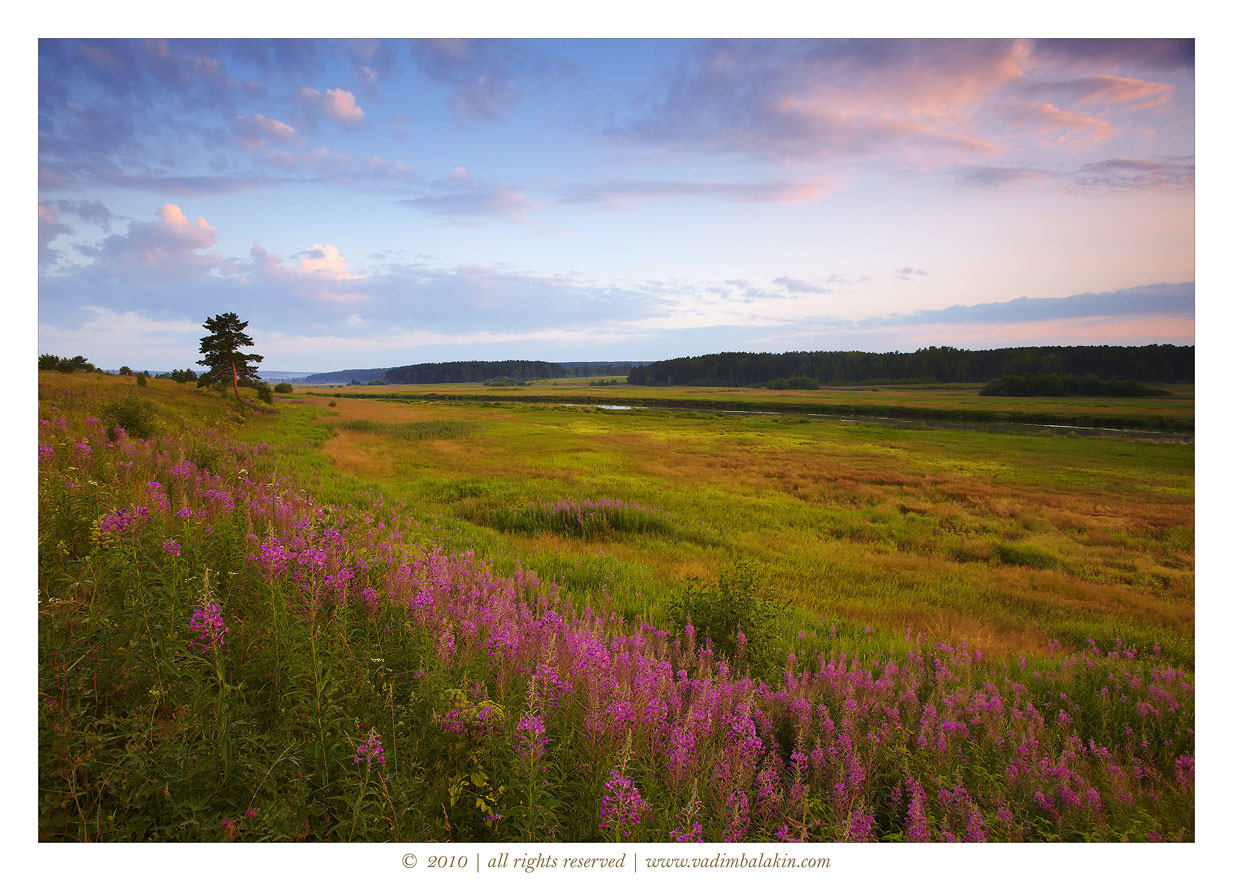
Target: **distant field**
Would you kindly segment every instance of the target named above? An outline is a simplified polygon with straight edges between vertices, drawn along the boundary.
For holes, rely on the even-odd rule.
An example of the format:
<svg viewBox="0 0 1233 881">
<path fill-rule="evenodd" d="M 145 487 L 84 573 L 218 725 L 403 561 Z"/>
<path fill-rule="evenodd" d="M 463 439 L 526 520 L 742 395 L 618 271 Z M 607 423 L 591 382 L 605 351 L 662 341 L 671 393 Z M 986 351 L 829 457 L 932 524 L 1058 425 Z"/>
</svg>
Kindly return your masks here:
<svg viewBox="0 0 1233 881">
<path fill-rule="evenodd" d="M 591 379 L 537 381 L 521 387 L 496 387 L 475 383 L 313 388 L 315 393 L 359 395 L 526 400 L 670 406 L 674 404 L 711 408 L 772 409 L 790 412 L 844 413 L 972 421 L 1056 422 L 1064 424 L 1194 430 L 1194 385 L 1159 385 L 1171 393 L 1168 397 L 1136 398 L 1081 397 L 1031 398 L 980 397 L 981 384 L 899 385 L 820 389 L 815 391 L 788 391 L 744 388 L 631 386 L 626 384 L 590 386 Z"/>
</svg>

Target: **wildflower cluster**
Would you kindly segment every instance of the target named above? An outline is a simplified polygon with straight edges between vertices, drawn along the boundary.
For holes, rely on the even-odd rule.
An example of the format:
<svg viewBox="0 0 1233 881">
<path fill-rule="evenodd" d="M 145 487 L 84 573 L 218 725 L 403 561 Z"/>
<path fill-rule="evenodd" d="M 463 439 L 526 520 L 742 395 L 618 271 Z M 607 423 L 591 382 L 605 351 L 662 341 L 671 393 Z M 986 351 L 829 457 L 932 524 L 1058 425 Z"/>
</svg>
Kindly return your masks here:
<svg viewBox="0 0 1233 881">
<path fill-rule="evenodd" d="M 600 807 L 600 829 L 614 829 L 622 839 L 628 839 L 638 824 L 651 819 L 651 813 L 634 783 L 618 769 L 613 771 L 604 787 L 607 794 L 603 796 Z"/>
<path fill-rule="evenodd" d="M 196 609 L 193 614 L 188 628 L 196 635 L 190 643 L 190 648 L 197 648 L 204 653 L 212 648 L 220 648 L 225 645 L 225 634 L 229 632 L 229 628 L 224 625 L 221 607 L 216 604 L 208 604 L 203 608 Z"/>
<path fill-rule="evenodd" d="M 538 715 L 524 715 L 519 720 L 516 731 L 516 751 L 518 755 L 536 765 L 544 759 L 548 740 L 544 720 Z"/>
<path fill-rule="evenodd" d="M 384 749 L 377 732 L 375 728 L 370 730 L 367 738 L 357 746 L 354 760 L 356 764 L 364 763 L 366 770 L 370 770 L 374 763 L 384 767 L 386 761 Z"/>
</svg>

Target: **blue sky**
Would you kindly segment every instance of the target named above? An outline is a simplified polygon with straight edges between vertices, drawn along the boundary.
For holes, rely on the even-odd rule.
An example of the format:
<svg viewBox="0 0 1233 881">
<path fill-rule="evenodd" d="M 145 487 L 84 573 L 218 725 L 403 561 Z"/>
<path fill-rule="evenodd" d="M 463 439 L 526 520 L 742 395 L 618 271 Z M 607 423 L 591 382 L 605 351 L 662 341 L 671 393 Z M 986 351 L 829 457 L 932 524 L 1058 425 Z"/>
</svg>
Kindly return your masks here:
<svg viewBox="0 0 1233 881">
<path fill-rule="evenodd" d="M 39 351 L 85 355 L 101 366 L 165 369 L 193 364 L 204 318 L 227 310 L 241 314 L 268 369 L 311 371 L 461 359 L 653 359 L 725 350 L 984 348 L 1004 345 L 1194 343 L 1195 155 L 1194 42 L 1187 40 L 612 40 L 355 40 L 43 39 L 38 45 Z"/>
</svg>

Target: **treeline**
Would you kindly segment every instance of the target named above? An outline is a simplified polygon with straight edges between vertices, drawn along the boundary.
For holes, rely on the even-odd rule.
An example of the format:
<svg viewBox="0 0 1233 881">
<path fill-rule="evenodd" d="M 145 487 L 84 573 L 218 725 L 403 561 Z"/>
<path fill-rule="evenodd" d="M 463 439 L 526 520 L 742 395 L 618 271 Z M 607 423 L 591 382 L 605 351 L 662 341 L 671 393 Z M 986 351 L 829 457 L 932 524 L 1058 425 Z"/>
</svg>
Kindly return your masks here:
<svg viewBox="0 0 1233 881">
<path fill-rule="evenodd" d="M 1143 397 L 1154 396 L 1168 396 L 1168 391 L 1147 386 L 1135 380 L 1115 380 L 1103 381 L 1092 373 L 1082 377 L 1054 374 L 1028 374 L 1024 375 L 1007 375 L 986 384 L 980 391 L 981 396 L 1043 396 L 1052 397 L 1081 395 L 1088 396 Z"/>
<path fill-rule="evenodd" d="M 81 354 L 70 358 L 61 357 L 45 353 L 38 356 L 38 370 L 55 370 L 60 372 L 71 373 L 81 369 L 90 372 L 101 371 Z"/>
<path fill-rule="evenodd" d="M 1151 345 L 1138 347 L 1118 346 L 1023 347 L 972 351 L 949 347 L 928 347 L 911 353 L 821 352 L 789 352 L 780 354 L 732 352 L 665 360 L 629 369 L 628 383 L 640 385 L 756 386 L 795 378 L 807 388 L 812 381 L 825 385 L 909 382 L 989 382 L 1003 376 L 1032 374 L 1093 375 L 1102 380 L 1127 379 L 1143 382 L 1194 382 L 1194 346 Z"/>
<path fill-rule="evenodd" d="M 521 381 L 581 377 L 621 375 L 637 367 L 631 362 L 574 362 L 569 365 L 542 361 L 508 360 L 504 361 L 465 361 L 418 364 L 391 368 L 384 373 L 386 383 L 409 384 L 478 382 L 507 378 Z"/>
</svg>

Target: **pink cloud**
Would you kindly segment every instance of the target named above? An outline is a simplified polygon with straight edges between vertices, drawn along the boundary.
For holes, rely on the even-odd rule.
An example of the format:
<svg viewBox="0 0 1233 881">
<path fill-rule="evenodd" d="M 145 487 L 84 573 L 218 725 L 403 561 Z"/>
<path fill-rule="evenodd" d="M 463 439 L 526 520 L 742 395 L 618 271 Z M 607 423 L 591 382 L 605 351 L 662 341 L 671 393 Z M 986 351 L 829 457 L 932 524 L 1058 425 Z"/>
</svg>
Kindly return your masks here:
<svg viewBox="0 0 1233 881">
<path fill-rule="evenodd" d="M 363 161 L 362 170 L 365 175 L 374 178 L 402 180 L 415 180 L 418 176 L 414 168 L 401 160 L 388 160 L 375 155 L 367 158 Z"/>
<path fill-rule="evenodd" d="M 688 181 L 665 180 L 661 181 L 624 181 L 574 186 L 560 191 L 560 200 L 565 203 L 601 203 L 618 208 L 627 208 L 645 199 L 658 198 L 710 197 L 742 202 L 791 205 L 812 202 L 828 196 L 837 187 L 832 181 L 822 180 L 733 182 L 729 181 L 694 180 Z"/>
<path fill-rule="evenodd" d="M 217 242 L 217 232 L 203 216 L 191 221 L 175 203 L 165 203 L 157 212 L 155 221 L 133 221 L 125 233 L 107 236 L 96 246 L 78 246 L 80 253 L 93 258 L 92 271 L 108 277 L 132 277 L 138 275 L 184 278 L 201 276 L 216 272 L 230 275 L 236 272 L 235 266 L 212 248 Z"/>
<path fill-rule="evenodd" d="M 1111 137 L 1116 131 L 1114 126 L 1105 119 L 1064 110 L 1050 103 L 1023 103 L 1008 106 L 1004 114 L 1009 125 L 1028 130 L 1032 133 L 1056 144 L 1080 141 L 1095 143 Z"/>
<path fill-rule="evenodd" d="M 1023 41 L 938 41 L 933 40 L 837 41 L 762 42 L 758 41 L 722 41 L 703 43 L 675 72 L 662 99 L 628 130 L 635 136 L 656 142 L 786 158 L 807 158 L 866 154 L 900 149 L 937 150 L 960 154 L 991 153 L 997 148 L 982 131 L 979 109 L 1000 89 L 1023 78 L 1030 47 Z"/>
<path fill-rule="evenodd" d="M 302 274 L 308 274 L 314 277 L 343 280 L 358 279 L 364 276 L 348 273 L 345 260 L 334 245 L 314 244 L 310 249 L 298 255 L 300 261 L 294 272 Z"/>
<path fill-rule="evenodd" d="M 1088 91 L 1079 98 L 1079 104 L 1123 104 L 1138 102 L 1132 109 L 1139 109 L 1156 106 L 1168 100 L 1172 96 L 1173 86 L 1127 77 L 1101 75 L 1090 78 Z"/>
<path fill-rule="evenodd" d="M 180 207 L 172 203 L 166 203 L 157 211 L 163 237 L 183 244 L 187 249 L 196 250 L 209 247 L 217 242 L 217 231 L 202 217 L 198 217 L 195 224 L 186 217 Z"/>
<path fill-rule="evenodd" d="M 266 140 L 286 143 L 298 140 L 299 136 L 295 128 L 284 122 L 258 114 L 251 116 L 236 116 L 233 121 L 233 127 L 245 147 L 253 150 L 262 148 Z"/>
<path fill-rule="evenodd" d="M 1039 80 L 1019 84 L 1015 91 L 1029 99 L 1064 104 L 1070 103 L 1079 106 L 1134 111 L 1161 106 L 1172 98 L 1174 90 L 1173 86 L 1132 77 L 1100 74 L 1090 76 Z"/>
<path fill-rule="evenodd" d="M 357 104 L 355 94 L 343 89 L 328 89 L 324 94 L 310 87 L 303 87 L 299 93 L 301 98 L 341 125 L 356 125 L 364 120 L 364 110 Z"/>
<path fill-rule="evenodd" d="M 38 206 L 38 240 L 40 253 L 59 235 L 68 231 L 68 227 L 59 222 L 59 216 L 54 207 L 40 202 Z"/>
</svg>

